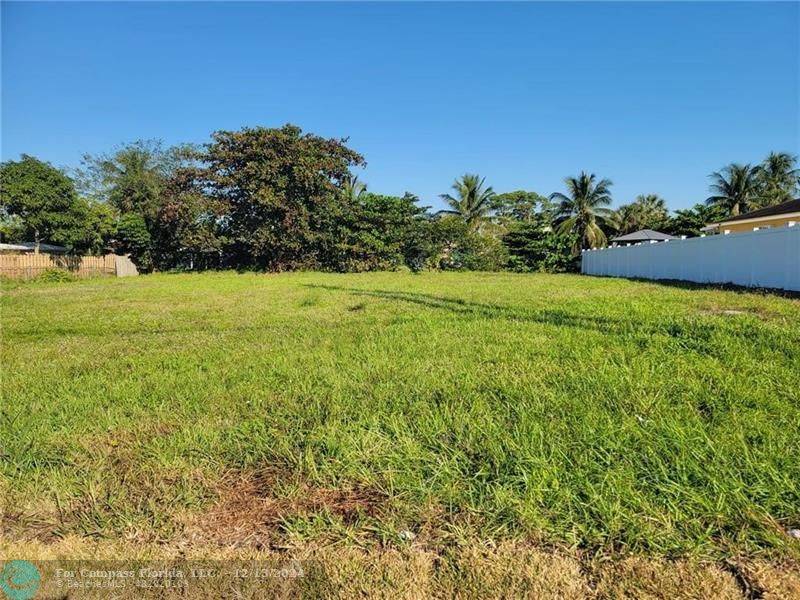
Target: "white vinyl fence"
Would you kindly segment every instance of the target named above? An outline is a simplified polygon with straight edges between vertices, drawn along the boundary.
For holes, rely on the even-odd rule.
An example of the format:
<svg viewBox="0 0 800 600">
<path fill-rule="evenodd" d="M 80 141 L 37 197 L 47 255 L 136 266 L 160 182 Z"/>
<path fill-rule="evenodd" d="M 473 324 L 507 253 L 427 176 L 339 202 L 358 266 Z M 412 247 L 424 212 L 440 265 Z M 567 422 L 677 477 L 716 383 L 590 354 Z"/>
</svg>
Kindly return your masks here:
<svg viewBox="0 0 800 600">
<path fill-rule="evenodd" d="M 581 273 L 593 275 L 654 279 L 666 279 L 705 283 L 728 283 L 745 286 L 772 288 L 800 291 L 800 225 L 747 232 L 629 246 L 583 251 Z"/>
</svg>

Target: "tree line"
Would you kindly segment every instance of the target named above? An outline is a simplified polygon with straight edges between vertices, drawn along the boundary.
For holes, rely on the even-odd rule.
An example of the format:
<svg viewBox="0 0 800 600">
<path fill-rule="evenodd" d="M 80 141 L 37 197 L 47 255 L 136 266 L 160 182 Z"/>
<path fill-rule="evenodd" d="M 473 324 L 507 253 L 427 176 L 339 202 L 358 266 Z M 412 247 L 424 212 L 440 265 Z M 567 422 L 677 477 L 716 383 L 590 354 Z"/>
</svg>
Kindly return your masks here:
<svg viewBox="0 0 800 600">
<path fill-rule="evenodd" d="M 568 271 L 577 267 L 581 249 L 604 246 L 610 237 L 646 228 L 695 237 L 706 223 L 794 198 L 800 185 L 795 156 L 773 152 L 758 166 L 732 164 L 712 174 L 711 194 L 705 202 L 671 215 L 662 197 L 646 193 L 612 211 L 612 181 L 585 172 L 565 179 L 565 190 L 546 195 L 522 190 L 498 194 L 479 175 L 467 174 L 455 180 L 450 193 L 440 195 L 449 209 L 433 212 L 409 192 L 400 197 L 374 193 L 351 172 L 366 165 L 364 157 L 347 145 L 347 139 L 326 139 L 289 124 L 279 128 L 252 128 L 215 132 L 207 144 L 165 147 L 158 141 L 140 141 L 124 145 L 105 155 L 84 155 L 80 168 L 67 173 L 29 155 L 0 164 L 0 236 L 4 242 L 29 241 L 60 244 L 77 254 L 100 254 L 108 251 L 129 254 L 141 270 L 222 269 L 361 271 L 398 269 Z"/>
</svg>

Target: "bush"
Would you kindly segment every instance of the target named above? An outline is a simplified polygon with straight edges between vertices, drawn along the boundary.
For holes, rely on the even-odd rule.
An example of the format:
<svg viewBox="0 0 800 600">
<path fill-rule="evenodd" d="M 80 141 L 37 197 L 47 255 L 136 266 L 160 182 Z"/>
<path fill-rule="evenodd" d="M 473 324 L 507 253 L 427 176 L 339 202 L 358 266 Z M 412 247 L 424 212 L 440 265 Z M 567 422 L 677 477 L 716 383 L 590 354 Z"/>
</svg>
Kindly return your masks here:
<svg viewBox="0 0 800 600">
<path fill-rule="evenodd" d="M 58 268 L 49 268 L 38 275 L 34 280 L 38 282 L 51 283 L 61 283 L 75 281 L 76 277 L 67 270 Z"/>
<path fill-rule="evenodd" d="M 498 271 L 504 268 L 508 259 L 508 252 L 500 240 L 490 233 L 471 230 L 462 219 L 454 216 L 447 216 L 430 223 L 430 234 L 432 252 L 426 262 L 429 268 L 444 270 Z"/>
<path fill-rule="evenodd" d="M 553 273 L 575 271 L 579 269 L 579 257 L 572 256 L 572 247 L 574 243 L 574 236 L 570 234 L 561 234 L 554 231 L 542 219 L 536 222 L 515 224 L 503 238 L 503 242 L 511 256 L 508 264 L 509 270 L 521 272 L 548 272 Z"/>
<path fill-rule="evenodd" d="M 498 271 L 504 269 L 508 261 L 509 255 L 501 240 L 489 234 L 474 232 L 469 232 L 460 242 L 451 256 L 452 261 L 458 270 L 483 271 Z"/>
<path fill-rule="evenodd" d="M 121 216 L 117 228 L 118 251 L 124 254 L 129 254 L 131 259 L 140 271 L 147 272 L 153 269 L 152 252 L 152 240 L 145 221 L 141 215 L 133 213 L 126 213 Z"/>
</svg>

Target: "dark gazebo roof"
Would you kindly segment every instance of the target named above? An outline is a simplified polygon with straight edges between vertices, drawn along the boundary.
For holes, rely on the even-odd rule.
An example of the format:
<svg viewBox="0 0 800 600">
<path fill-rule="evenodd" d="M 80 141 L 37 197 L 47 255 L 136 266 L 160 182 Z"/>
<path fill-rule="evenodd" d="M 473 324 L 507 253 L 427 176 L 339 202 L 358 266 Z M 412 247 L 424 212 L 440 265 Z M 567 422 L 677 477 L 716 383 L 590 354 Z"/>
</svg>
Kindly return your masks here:
<svg viewBox="0 0 800 600">
<path fill-rule="evenodd" d="M 680 238 L 650 229 L 644 229 L 632 233 L 614 238 L 610 241 L 617 243 L 633 243 L 655 241 L 660 241 L 675 240 Z"/>
</svg>

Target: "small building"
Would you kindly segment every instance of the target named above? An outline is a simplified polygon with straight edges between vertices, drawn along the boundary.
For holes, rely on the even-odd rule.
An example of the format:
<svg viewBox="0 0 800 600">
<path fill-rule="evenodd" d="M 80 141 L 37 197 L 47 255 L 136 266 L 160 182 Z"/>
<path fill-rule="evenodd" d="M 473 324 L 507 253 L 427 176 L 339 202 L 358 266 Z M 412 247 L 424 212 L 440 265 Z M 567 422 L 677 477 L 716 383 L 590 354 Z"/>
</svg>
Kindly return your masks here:
<svg viewBox="0 0 800 600">
<path fill-rule="evenodd" d="M 612 246 L 619 246 L 630 245 L 640 243 L 652 243 L 680 239 L 674 236 L 650 229 L 644 229 L 625 235 L 616 237 L 611 239 Z"/>
<path fill-rule="evenodd" d="M 757 230 L 796 225 L 800 225 L 800 199 L 795 199 L 777 205 L 771 206 L 730 217 L 716 223 L 708 224 L 704 229 L 710 231 L 717 230 L 723 234 L 746 232 Z"/>
</svg>

